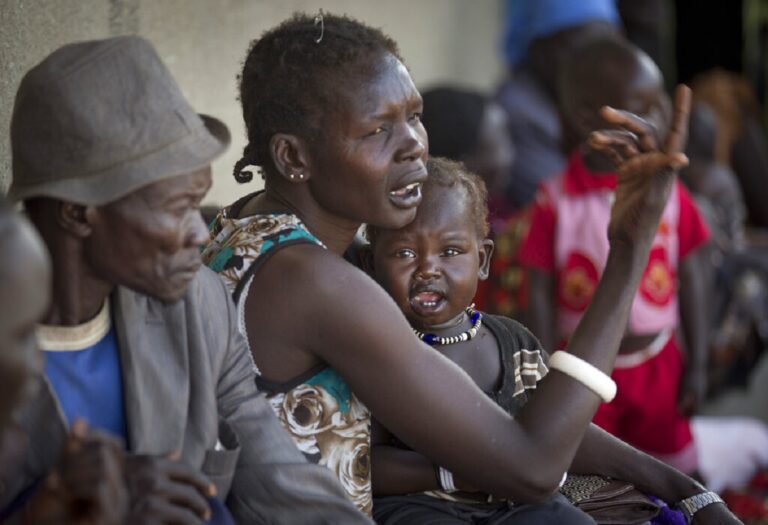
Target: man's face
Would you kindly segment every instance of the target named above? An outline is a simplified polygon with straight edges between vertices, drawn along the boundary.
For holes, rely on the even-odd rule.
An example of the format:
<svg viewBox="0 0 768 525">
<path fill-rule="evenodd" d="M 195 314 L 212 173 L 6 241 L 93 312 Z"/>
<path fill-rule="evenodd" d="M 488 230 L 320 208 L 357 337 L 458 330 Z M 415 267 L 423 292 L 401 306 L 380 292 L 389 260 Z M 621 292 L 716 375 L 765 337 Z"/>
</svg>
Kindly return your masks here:
<svg viewBox="0 0 768 525">
<path fill-rule="evenodd" d="M 31 226 L 18 216 L 5 216 L 12 224 L 0 225 L 2 236 L 0 243 L 0 435 L 4 431 L 11 413 L 23 400 L 32 376 L 41 370 L 42 360 L 36 345 L 35 329 L 49 307 L 51 292 L 51 272 L 47 254 L 41 240 Z"/>
<path fill-rule="evenodd" d="M 209 234 L 199 212 L 200 202 L 211 187 L 211 169 L 207 167 L 195 172 L 178 176 L 151 184 L 107 205 L 88 209 L 88 219 L 92 231 L 85 245 L 86 259 L 97 276 L 109 282 L 126 287 L 166 302 L 171 302 L 181 299 L 201 264 L 199 247 L 208 241 Z"/>
</svg>

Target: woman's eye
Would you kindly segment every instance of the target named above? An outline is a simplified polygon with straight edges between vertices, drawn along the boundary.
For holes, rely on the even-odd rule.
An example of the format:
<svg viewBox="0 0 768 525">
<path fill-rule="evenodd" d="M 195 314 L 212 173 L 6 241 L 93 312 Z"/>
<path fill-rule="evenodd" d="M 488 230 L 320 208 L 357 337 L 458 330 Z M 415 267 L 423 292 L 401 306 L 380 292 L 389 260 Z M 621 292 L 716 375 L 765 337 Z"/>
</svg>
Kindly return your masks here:
<svg viewBox="0 0 768 525">
<path fill-rule="evenodd" d="M 385 133 L 389 130 L 384 126 L 380 126 L 368 134 L 368 136 L 377 136 Z"/>
<path fill-rule="evenodd" d="M 415 253 L 413 250 L 409 249 L 400 249 L 395 253 L 396 257 L 401 258 L 413 258 L 415 257 Z"/>
</svg>

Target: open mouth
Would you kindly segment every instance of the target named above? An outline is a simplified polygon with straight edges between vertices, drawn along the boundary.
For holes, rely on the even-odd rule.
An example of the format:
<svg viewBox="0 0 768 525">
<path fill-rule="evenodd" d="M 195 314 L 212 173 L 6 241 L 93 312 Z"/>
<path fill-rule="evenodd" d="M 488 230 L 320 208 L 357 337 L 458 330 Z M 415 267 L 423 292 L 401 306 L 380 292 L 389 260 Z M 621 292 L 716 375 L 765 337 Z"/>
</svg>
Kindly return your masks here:
<svg viewBox="0 0 768 525">
<path fill-rule="evenodd" d="M 421 291 L 412 295 L 410 299 L 410 304 L 412 308 L 417 314 L 424 315 L 433 314 L 442 308 L 446 301 L 445 297 L 441 292 L 429 290 L 431 291 Z"/>
<path fill-rule="evenodd" d="M 403 208 L 411 208 L 416 206 L 420 203 L 422 195 L 421 192 L 422 182 L 414 182 L 407 185 L 389 192 L 390 201 L 398 207 Z"/>
</svg>

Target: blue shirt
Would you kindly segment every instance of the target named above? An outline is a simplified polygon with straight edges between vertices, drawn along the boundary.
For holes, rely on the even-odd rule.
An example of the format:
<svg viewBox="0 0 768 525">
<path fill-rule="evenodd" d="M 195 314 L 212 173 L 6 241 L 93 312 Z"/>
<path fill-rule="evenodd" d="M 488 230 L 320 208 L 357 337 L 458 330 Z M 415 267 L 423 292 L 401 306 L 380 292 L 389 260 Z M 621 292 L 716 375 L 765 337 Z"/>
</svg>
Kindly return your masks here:
<svg viewBox="0 0 768 525">
<path fill-rule="evenodd" d="M 39 341 L 46 358 L 45 371 L 67 419 L 71 425 L 76 418 L 84 418 L 91 427 L 107 431 L 126 440 L 127 436 L 122 377 L 116 334 L 110 319 L 108 303 L 92 321 L 73 327 L 57 326 L 53 327 L 43 326 L 38 329 Z"/>
</svg>

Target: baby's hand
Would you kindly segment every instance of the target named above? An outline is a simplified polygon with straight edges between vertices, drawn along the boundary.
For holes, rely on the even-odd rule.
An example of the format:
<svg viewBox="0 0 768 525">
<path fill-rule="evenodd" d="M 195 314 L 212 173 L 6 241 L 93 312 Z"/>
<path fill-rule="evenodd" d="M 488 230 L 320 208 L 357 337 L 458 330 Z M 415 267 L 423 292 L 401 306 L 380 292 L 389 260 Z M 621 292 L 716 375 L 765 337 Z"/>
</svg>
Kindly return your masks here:
<svg viewBox="0 0 768 525">
<path fill-rule="evenodd" d="M 657 137 L 658 130 L 650 123 L 634 114 L 605 107 L 601 111 L 603 119 L 614 128 L 593 132 L 588 141 L 592 148 L 609 156 L 616 166 L 618 177 L 615 202 L 612 209 L 608 233 L 611 243 L 618 241 L 634 246 L 651 242 L 655 234 L 661 214 L 667 202 L 677 171 L 688 164 L 688 159 L 682 152 L 686 143 L 691 94 L 687 86 L 681 85 L 676 89 L 674 118 L 669 134 L 665 137 Z"/>
</svg>

